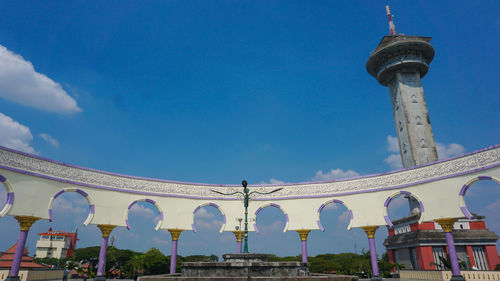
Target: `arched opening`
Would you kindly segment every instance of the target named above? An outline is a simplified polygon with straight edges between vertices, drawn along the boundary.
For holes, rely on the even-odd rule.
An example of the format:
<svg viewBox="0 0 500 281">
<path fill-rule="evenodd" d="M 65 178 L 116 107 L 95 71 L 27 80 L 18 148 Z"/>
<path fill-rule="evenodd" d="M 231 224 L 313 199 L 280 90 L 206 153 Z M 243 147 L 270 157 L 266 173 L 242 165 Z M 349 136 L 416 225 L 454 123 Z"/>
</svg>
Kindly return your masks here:
<svg viewBox="0 0 500 281">
<path fill-rule="evenodd" d="M 180 243 L 184 243 L 185 247 L 181 248 L 184 255 L 200 255 L 207 256 L 207 258 L 215 256 L 219 257 L 223 254 L 228 253 L 235 253 L 236 243 L 234 234 L 228 231 L 221 232 L 224 230 L 226 222 L 226 217 L 224 211 L 216 203 L 205 203 L 196 207 L 193 211 L 192 231 L 186 231 L 182 235 Z"/>
<path fill-rule="evenodd" d="M 136 245 L 135 250 L 142 252 L 145 252 L 154 247 L 166 254 L 168 251 L 168 247 L 171 243 L 169 235 L 167 231 L 157 231 L 161 226 L 164 219 L 164 215 L 158 203 L 153 200 L 147 198 L 143 198 L 130 203 L 125 211 L 125 220 L 126 228 L 116 228 L 111 234 L 109 244 L 122 249 L 130 248 L 130 245 Z"/>
<path fill-rule="evenodd" d="M 471 179 L 464 184 L 461 189 L 459 194 L 461 198 L 460 206 L 465 218 L 459 219 L 454 226 L 455 229 L 469 229 L 476 237 L 480 237 L 480 241 L 475 241 L 475 243 L 464 243 L 456 245 L 458 259 L 465 263 L 470 268 L 474 267 L 480 270 L 494 270 L 497 264 L 500 264 L 500 260 L 498 257 L 498 243 L 495 233 L 500 234 L 500 222 L 497 217 L 500 210 L 500 180 L 494 177 L 486 176 L 479 176 Z"/>
<path fill-rule="evenodd" d="M 429 256 L 429 251 L 433 251 L 429 247 L 425 248 L 419 246 L 411 245 L 404 247 L 395 247 L 396 239 L 408 239 L 406 235 L 410 235 L 410 232 L 420 229 L 428 229 L 432 226 L 433 222 L 425 223 L 430 225 L 418 226 L 423 223 L 424 205 L 418 196 L 408 191 L 400 191 L 393 194 L 387 198 L 384 204 L 384 218 L 386 222 L 389 235 L 387 239 L 387 246 L 388 260 L 405 266 L 406 269 L 422 269 L 429 266 L 428 262 L 424 262 L 425 253 Z"/>
<path fill-rule="evenodd" d="M 409 229 L 410 224 L 415 223 L 421 223 L 422 213 L 425 211 L 423 203 L 416 195 L 410 192 L 406 191 L 400 191 L 393 194 L 387 198 L 384 204 L 384 218 L 386 222 L 389 227 L 398 227 L 404 225 L 408 228 L 407 232 L 411 231 Z"/>
<path fill-rule="evenodd" d="M 346 203 L 338 199 L 333 200 L 329 200 L 318 206 L 317 221 L 320 231 L 313 231 L 309 234 L 308 243 L 309 256 L 316 256 L 320 259 L 329 260 L 334 259 L 333 255 L 341 255 L 335 257 L 339 260 L 349 261 L 345 264 L 316 263 L 311 267 L 311 271 L 318 272 L 326 272 L 335 271 L 341 274 L 352 274 L 365 272 L 366 273 L 371 271 L 369 256 L 369 249 L 366 235 L 361 228 L 353 228 L 349 230 L 352 219 L 356 214 L 351 211 Z M 378 240 L 383 240 L 383 235 L 379 229 L 376 235 L 378 245 Z M 382 252 L 378 252 L 380 257 Z"/>
<path fill-rule="evenodd" d="M 279 241 L 279 245 L 299 245 L 298 234 L 294 231 L 287 231 L 289 218 L 284 209 L 280 205 L 273 203 L 265 204 L 258 208 L 255 214 L 255 222 L 250 221 L 249 224 L 253 224 L 255 232 L 249 232 L 249 243 L 248 248 L 250 252 L 256 252 L 274 254 L 278 254 L 281 256 L 300 256 L 300 250 L 299 246 L 295 247 L 277 247 L 276 241 Z"/>
<path fill-rule="evenodd" d="M 14 201 L 14 194 L 11 187 L 6 178 L 1 175 L 0 176 L 0 218 L 6 215 L 9 211 Z"/>
<path fill-rule="evenodd" d="M 34 227 L 30 230 L 36 238 L 35 246 L 36 252 L 29 252 L 36 255 L 37 258 L 46 259 L 41 262 L 55 262 L 55 259 L 60 259 L 70 257 L 76 248 L 89 246 L 98 245 L 99 241 L 99 237 L 95 237 L 96 226 L 82 228 L 82 225 L 87 225 L 93 217 L 93 206 L 92 201 L 87 193 L 82 190 L 76 189 L 63 189 L 53 195 L 49 203 L 48 210 L 50 221 L 42 221 L 39 225 Z M 68 248 L 59 246 L 64 243 L 68 243 Z"/>
</svg>

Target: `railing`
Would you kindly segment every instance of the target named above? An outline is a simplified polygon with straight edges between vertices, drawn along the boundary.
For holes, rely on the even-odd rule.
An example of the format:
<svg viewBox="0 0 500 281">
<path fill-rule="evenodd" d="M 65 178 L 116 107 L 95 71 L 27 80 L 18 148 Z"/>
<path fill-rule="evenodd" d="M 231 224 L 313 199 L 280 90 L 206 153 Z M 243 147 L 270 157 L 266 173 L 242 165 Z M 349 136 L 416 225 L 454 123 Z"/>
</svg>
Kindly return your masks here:
<svg viewBox="0 0 500 281">
<path fill-rule="evenodd" d="M 409 279 L 432 280 L 450 280 L 452 276 L 451 271 L 446 271 L 424 270 L 400 270 L 400 279 Z M 486 280 L 500 280 L 500 271 L 461 271 L 462 276 L 467 280 L 475 280 L 479 281 Z"/>
</svg>

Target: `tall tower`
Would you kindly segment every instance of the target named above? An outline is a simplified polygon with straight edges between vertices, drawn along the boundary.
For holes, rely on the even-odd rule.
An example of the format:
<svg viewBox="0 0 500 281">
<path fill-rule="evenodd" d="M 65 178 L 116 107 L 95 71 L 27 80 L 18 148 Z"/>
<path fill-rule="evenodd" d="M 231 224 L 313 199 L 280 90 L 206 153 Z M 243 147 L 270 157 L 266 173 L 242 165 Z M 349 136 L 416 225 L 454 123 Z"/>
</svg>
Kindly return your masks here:
<svg viewBox="0 0 500 281">
<path fill-rule="evenodd" d="M 397 34 L 388 6 L 386 6 L 389 22 L 390 35 L 384 36 L 375 50 L 371 53 L 366 65 L 368 73 L 374 77 L 384 86 L 388 86 L 391 100 L 403 167 L 407 168 L 431 162 L 438 160 L 437 152 L 425 99 L 421 80 L 426 74 L 434 55 L 434 49 L 430 43 L 431 37 L 413 36 Z M 410 199 L 410 208 L 412 213 L 419 211 L 417 201 Z"/>
<path fill-rule="evenodd" d="M 438 160 L 437 152 L 430 121 L 421 80 L 426 74 L 434 55 L 434 49 L 430 43 L 431 37 L 412 36 L 396 34 L 391 15 L 388 9 L 389 21 L 392 35 L 384 36 L 378 46 L 371 54 L 366 64 L 367 71 L 384 86 L 388 86 L 393 110 L 403 167 L 407 168 L 431 162 Z"/>
</svg>

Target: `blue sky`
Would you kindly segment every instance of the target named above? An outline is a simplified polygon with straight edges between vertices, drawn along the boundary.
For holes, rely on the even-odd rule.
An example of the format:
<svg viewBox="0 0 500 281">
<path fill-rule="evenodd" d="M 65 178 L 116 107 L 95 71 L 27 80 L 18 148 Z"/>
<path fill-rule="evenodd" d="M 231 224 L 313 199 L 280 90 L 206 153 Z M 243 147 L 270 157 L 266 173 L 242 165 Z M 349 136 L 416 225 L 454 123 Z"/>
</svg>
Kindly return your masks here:
<svg viewBox="0 0 500 281">
<path fill-rule="evenodd" d="M 238 183 L 245 178 L 251 183 L 323 180 L 382 172 L 397 168 L 400 163 L 394 145 L 395 130 L 388 91 L 365 71 L 368 55 L 388 32 L 384 1 L 202 1 L 99 2 L 95 1 L 5 2 L 0 4 L 0 144 L 68 163 L 114 172 L 173 180 L 215 183 Z M 405 34 L 431 36 L 436 55 L 423 86 L 441 159 L 500 143 L 498 110 L 500 103 L 499 49 L 500 5 L 495 1 L 440 1 L 436 3 L 416 1 L 389 1 L 398 31 Z M 316 231 L 310 235 L 310 254 L 367 249 L 366 238 L 360 230 L 346 231 L 341 209 L 330 209 L 325 214 L 326 233 Z M 198 218 L 200 233 L 182 233 L 179 254 L 220 254 L 234 249 L 233 233 L 216 234 L 219 214 L 208 208 Z M 153 232 L 154 213 L 150 207 L 140 205 L 132 212 L 137 228 L 116 230 L 115 240 L 118 247 L 146 250 L 154 246 L 167 253 L 171 250 L 169 233 Z M 258 216 L 265 232 L 251 235 L 251 249 L 283 255 L 295 255 L 300 251 L 297 233 L 280 233 L 285 219 L 278 210 L 265 210 Z M 81 227 L 87 209 L 79 197 L 61 197 L 53 228 L 70 231 L 80 223 L 81 247 L 99 244 L 99 234 L 95 226 Z M 486 215 L 500 212 L 498 185 L 480 182 L 467 199 L 473 211 Z M 0 249 L 5 249 L 15 242 L 18 230 L 12 218 L 0 218 L 1 239 Z M 28 239 L 29 252 L 34 253 L 35 233 L 47 230 L 49 222 L 37 222 Z M 382 253 L 386 229 L 377 231 L 378 252 Z M 500 234 L 500 224 L 493 219 L 488 225 Z"/>
</svg>

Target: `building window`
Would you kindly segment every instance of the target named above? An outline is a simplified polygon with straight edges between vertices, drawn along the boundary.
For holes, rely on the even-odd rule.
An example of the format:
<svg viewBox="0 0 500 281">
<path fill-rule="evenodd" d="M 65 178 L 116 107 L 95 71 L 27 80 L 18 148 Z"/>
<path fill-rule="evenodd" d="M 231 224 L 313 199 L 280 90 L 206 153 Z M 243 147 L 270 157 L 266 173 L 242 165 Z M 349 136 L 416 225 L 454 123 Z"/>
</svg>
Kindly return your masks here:
<svg viewBox="0 0 500 281">
<path fill-rule="evenodd" d="M 419 269 L 417 254 L 416 249 L 414 246 L 413 248 L 409 248 L 410 252 L 410 259 L 413 269 Z"/>
<path fill-rule="evenodd" d="M 436 263 L 436 269 L 439 270 L 445 270 L 445 268 L 444 264 L 442 260 L 446 260 L 447 256 L 446 255 L 445 248 L 443 247 L 432 247 L 433 254 L 434 260 L 435 265 Z"/>
<path fill-rule="evenodd" d="M 489 270 L 486 258 L 485 251 L 483 246 L 474 246 L 472 247 L 475 263 L 476 263 L 476 267 L 480 270 Z"/>
</svg>

